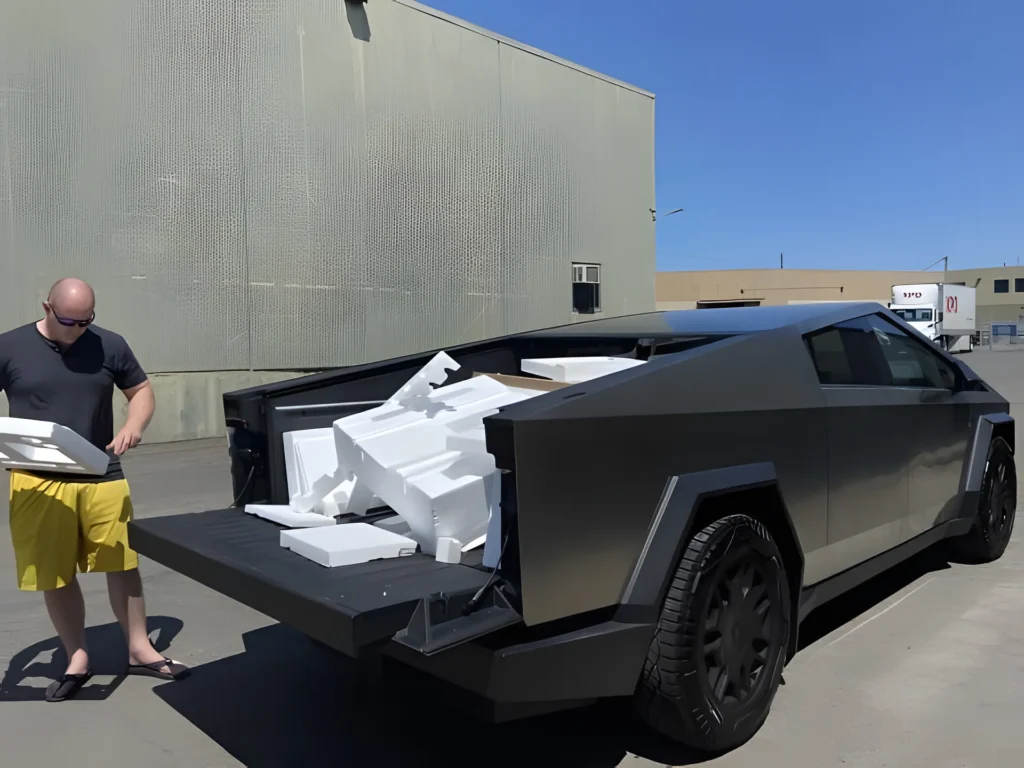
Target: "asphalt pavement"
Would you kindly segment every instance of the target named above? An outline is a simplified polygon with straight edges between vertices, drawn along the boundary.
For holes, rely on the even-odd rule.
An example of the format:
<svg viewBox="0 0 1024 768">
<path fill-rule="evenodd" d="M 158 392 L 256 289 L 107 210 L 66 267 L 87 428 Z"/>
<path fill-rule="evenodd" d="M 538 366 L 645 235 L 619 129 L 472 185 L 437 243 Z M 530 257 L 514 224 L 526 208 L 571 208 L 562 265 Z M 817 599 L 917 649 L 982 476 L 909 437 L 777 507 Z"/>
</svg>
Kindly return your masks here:
<svg viewBox="0 0 1024 768">
<path fill-rule="evenodd" d="M 150 561 L 142 562 L 153 634 L 158 647 L 194 667 L 193 677 L 177 684 L 122 676 L 126 648 L 107 604 L 103 577 L 83 577 L 96 677 L 77 700 L 57 705 L 42 702 L 42 691 L 64 664 L 40 598 L 17 592 L 6 514 L 0 514 L 0 732 L 4 766 L 220 766 L 475 767 L 540 765 L 554 768 L 689 765 L 696 759 L 628 725 L 611 709 L 595 708 L 498 726 L 484 725 L 441 702 L 432 683 L 340 657 L 287 628 Z M 1020 530 L 1002 560 L 982 567 L 951 564 L 930 551 L 811 615 L 802 632 L 802 650 L 788 667 L 768 723 L 749 744 L 709 765 L 744 768 L 852 766 L 858 768 L 987 768 L 1024 765 L 1024 742 L 1018 734 L 1024 711 L 1024 555 Z M 139 517 L 226 507 L 230 491 L 224 440 L 138 448 L 125 461 Z M 1018 420 L 1024 418 L 1024 352 L 977 351 L 963 358 L 1012 401 Z"/>
</svg>

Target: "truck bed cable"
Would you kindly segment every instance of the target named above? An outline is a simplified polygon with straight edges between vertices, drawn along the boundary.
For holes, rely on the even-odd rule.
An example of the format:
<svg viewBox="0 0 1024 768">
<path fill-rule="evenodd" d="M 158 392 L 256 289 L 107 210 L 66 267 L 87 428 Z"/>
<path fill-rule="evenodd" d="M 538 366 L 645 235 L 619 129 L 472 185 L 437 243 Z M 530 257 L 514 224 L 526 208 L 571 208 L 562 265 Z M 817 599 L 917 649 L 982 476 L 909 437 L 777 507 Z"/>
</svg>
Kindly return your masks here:
<svg viewBox="0 0 1024 768">
<path fill-rule="evenodd" d="M 475 594 L 466 605 L 463 610 L 463 615 L 467 616 L 475 611 L 482 600 L 493 586 L 499 577 L 498 572 L 502 562 L 504 554 L 510 538 L 511 528 L 506 533 L 498 559 L 494 568 L 488 580 Z"/>
<path fill-rule="evenodd" d="M 241 489 L 236 497 L 232 502 L 231 507 L 237 507 L 239 502 L 248 489 L 254 475 L 255 467 L 253 464 L 250 468 L 246 479 Z"/>
</svg>

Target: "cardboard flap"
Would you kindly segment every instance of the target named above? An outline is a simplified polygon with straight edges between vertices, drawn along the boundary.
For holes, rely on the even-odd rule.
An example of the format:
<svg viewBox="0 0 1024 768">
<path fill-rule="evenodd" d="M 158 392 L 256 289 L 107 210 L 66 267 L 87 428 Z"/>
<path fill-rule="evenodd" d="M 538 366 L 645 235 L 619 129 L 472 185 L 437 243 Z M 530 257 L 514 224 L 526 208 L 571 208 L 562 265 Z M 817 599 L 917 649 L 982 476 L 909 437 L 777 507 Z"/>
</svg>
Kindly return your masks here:
<svg viewBox="0 0 1024 768">
<path fill-rule="evenodd" d="M 523 389 L 529 389 L 541 391 L 554 391 L 571 385 L 569 383 L 537 378 L 481 372 L 474 372 L 472 376 L 487 376 L 509 387 Z"/>
</svg>

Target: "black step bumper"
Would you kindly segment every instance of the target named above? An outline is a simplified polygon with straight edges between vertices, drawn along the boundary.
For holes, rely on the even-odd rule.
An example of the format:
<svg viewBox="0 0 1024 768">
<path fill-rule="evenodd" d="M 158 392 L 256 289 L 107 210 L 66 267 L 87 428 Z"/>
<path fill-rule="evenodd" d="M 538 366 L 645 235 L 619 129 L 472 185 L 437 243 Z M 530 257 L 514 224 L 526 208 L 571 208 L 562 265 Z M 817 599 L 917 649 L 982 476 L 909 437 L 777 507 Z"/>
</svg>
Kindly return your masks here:
<svg viewBox="0 0 1024 768">
<path fill-rule="evenodd" d="M 444 564 L 422 554 L 338 568 L 325 568 L 279 546 L 280 527 L 237 509 L 222 510 L 135 520 L 129 524 L 129 543 L 137 552 L 208 587 L 304 633 L 345 654 L 356 657 L 361 648 L 386 641 L 406 628 L 421 599 L 440 592 L 452 594 L 479 590 L 490 574 L 469 566 Z"/>
<path fill-rule="evenodd" d="M 280 527 L 235 509 L 135 520 L 129 524 L 129 544 L 139 553 L 352 657 L 374 645 L 387 655 L 501 707 L 530 703 L 563 706 L 604 697 L 629 695 L 636 685 L 654 630 L 653 624 L 616 621 L 612 616 L 582 616 L 559 626 L 527 628 L 513 611 L 514 623 L 494 618 L 508 607 L 499 599 L 488 602 L 489 608 L 463 618 L 457 606 L 487 583 L 490 573 L 467 565 L 442 564 L 422 554 L 339 568 L 325 568 L 279 546 Z M 438 615 L 438 603 L 448 603 L 453 595 L 447 617 Z M 436 621 L 428 630 L 424 625 L 425 615 Z M 493 719 L 506 719 L 495 710 Z"/>
</svg>

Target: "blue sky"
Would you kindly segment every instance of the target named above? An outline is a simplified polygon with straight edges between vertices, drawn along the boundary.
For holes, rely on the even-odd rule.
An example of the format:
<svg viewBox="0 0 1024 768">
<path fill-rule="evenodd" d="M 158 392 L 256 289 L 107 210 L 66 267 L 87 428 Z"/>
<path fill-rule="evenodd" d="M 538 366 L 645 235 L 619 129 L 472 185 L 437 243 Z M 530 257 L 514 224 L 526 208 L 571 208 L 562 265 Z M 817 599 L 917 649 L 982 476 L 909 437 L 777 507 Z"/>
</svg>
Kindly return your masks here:
<svg viewBox="0 0 1024 768">
<path fill-rule="evenodd" d="M 786 268 L 922 268 L 948 254 L 951 268 L 1014 265 L 1024 254 L 1024 3 L 1020 0 L 859 0 L 786 0 L 782 2 L 710 0 L 427 0 L 429 5 L 656 93 L 656 195 L 659 210 L 687 209 L 658 223 L 658 269 L 776 268 L 784 251 Z"/>
</svg>

